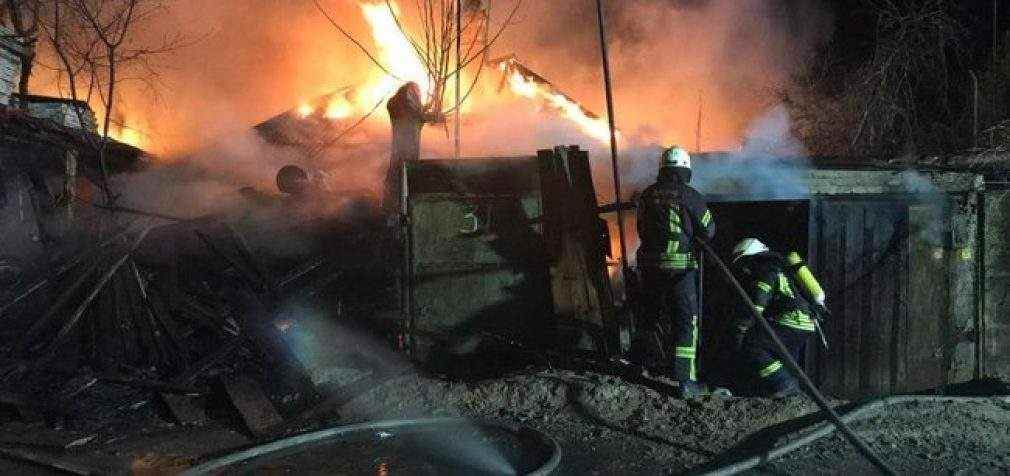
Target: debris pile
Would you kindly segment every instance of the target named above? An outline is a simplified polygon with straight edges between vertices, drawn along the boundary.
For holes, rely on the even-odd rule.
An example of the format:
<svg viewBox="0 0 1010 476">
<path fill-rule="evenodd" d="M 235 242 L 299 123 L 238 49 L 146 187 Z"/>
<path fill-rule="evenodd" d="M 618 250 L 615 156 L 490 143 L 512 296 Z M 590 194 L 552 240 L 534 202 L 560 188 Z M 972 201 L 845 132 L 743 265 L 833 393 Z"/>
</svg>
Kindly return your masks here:
<svg viewBox="0 0 1010 476">
<path fill-rule="evenodd" d="M 377 240 L 384 232 L 376 222 L 352 228 L 332 220 L 294 226 L 275 217 L 205 217 L 189 220 L 168 220 L 164 217 L 108 215 L 109 225 L 91 245 L 53 265 L 49 274 L 0 295 L 11 297 L 0 303 L 0 315 L 5 323 L 0 363 L 3 392 L 0 405 L 13 411 L 10 416 L 23 421 L 45 422 L 50 426 L 93 432 L 158 415 L 185 425 L 201 424 L 223 412 L 238 418 L 253 435 L 262 436 L 277 430 L 283 422 L 320 400 L 315 378 L 286 332 L 302 318 L 284 311 L 298 305 L 335 319 L 385 301 L 372 299 L 375 293 L 387 293 L 388 277 L 371 278 L 363 269 L 376 262 Z M 274 244 L 297 243 L 295 251 Z M 256 235 L 245 236 L 244 227 L 256 230 Z M 366 285 L 373 293 L 357 292 Z"/>
</svg>

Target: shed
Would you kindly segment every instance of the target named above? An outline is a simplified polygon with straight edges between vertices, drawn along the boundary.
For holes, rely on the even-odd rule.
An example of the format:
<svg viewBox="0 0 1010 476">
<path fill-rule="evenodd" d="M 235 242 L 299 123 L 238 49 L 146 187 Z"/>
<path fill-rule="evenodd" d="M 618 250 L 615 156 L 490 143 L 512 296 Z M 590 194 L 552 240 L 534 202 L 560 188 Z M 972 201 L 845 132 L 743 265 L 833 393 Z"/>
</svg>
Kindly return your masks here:
<svg viewBox="0 0 1010 476">
<path fill-rule="evenodd" d="M 403 192 L 407 242 L 405 253 L 408 278 L 404 309 L 420 357 L 427 353 L 427 347 L 437 342 L 462 342 L 485 336 L 514 337 L 528 343 L 563 349 L 567 345 L 557 340 L 561 329 L 580 329 L 596 336 L 587 350 L 598 350 L 604 344 L 599 336 L 612 308 L 605 277 L 603 248 L 599 245 L 600 222 L 596 216 L 596 201 L 586 153 L 575 147 L 561 147 L 528 157 L 451 160 L 424 160 L 405 164 L 406 186 Z"/>
<path fill-rule="evenodd" d="M 57 124 L 65 127 L 85 130 L 92 133 L 97 133 L 97 122 L 94 112 L 85 101 L 54 97 L 33 95 L 23 95 L 15 93 L 11 98 L 11 105 L 25 111 L 30 115 L 37 118 L 51 120 Z"/>
<path fill-rule="evenodd" d="M 1010 217 L 1010 155 L 1003 147 L 998 149 L 945 158 L 945 162 L 984 176 L 984 190 L 979 208 L 980 214 L 979 221 L 982 225 L 979 259 L 983 269 L 979 276 L 983 283 L 981 297 L 981 339 L 984 344 L 980 353 L 982 375 L 988 377 L 1010 378 L 1010 313 L 1006 312 L 1010 304 Z"/>
<path fill-rule="evenodd" d="M 0 299 L 6 298 L 23 284 L 46 271 L 49 264 L 73 252 L 88 241 L 71 239 L 71 234 L 86 233 L 90 223 L 85 215 L 96 211 L 80 204 L 96 200 L 94 184 L 100 183 L 98 158 L 92 144 L 98 141 L 97 136 L 86 136 L 86 132 L 64 126 L 52 120 L 33 117 L 20 110 L 1 108 L 0 113 L 0 229 L 5 230 L 0 236 Z M 111 140 L 106 147 L 106 161 L 111 174 L 138 170 L 145 166 L 143 151 Z"/>
<path fill-rule="evenodd" d="M 741 193 L 735 184 L 714 181 L 706 191 L 719 226 L 715 247 L 726 258 L 736 241 L 751 235 L 766 240 L 773 249 L 798 251 L 805 255 L 828 292 L 828 305 L 835 316 L 825 327 L 831 348 L 823 349 L 812 339 L 805 359 L 808 370 L 824 390 L 839 397 L 854 397 L 923 391 L 970 380 L 980 375 L 980 283 L 978 214 L 983 183 L 979 174 L 942 170 L 910 170 L 825 165 L 797 172 L 786 188 L 805 192 L 775 196 Z M 715 380 L 733 378 L 721 370 L 740 367 L 729 359 L 723 326 L 740 310 L 721 277 L 712 271 L 706 276 L 704 295 L 707 339 L 701 364 Z M 716 155 L 701 160 L 719 160 Z"/>
</svg>

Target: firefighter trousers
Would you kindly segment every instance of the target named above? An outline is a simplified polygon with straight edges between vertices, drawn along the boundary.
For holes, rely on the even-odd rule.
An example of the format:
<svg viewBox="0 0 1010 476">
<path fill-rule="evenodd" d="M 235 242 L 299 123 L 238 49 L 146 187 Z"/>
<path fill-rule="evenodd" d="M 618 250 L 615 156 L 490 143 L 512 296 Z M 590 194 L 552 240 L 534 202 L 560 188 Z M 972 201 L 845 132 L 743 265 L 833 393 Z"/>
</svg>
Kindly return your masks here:
<svg viewBox="0 0 1010 476">
<path fill-rule="evenodd" d="M 668 359 L 672 359 L 673 372 L 672 378 L 681 381 L 697 381 L 697 360 L 699 339 L 697 270 L 670 271 L 651 268 L 642 268 L 642 295 L 644 300 L 646 313 L 642 328 L 647 331 L 660 330 L 662 352 Z"/>
<path fill-rule="evenodd" d="M 795 378 L 785 366 L 777 348 L 772 340 L 763 329 L 755 325 L 747 333 L 743 342 L 743 353 L 756 373 L 764 390 L 770 393 L 781 392 L 797 385 Z M 806 331 L 780 325 L 772 321 L 771 326 L 786 347 L 793 358 L 802 365 L 803 354 L 811 333 Z"/>
</svg>

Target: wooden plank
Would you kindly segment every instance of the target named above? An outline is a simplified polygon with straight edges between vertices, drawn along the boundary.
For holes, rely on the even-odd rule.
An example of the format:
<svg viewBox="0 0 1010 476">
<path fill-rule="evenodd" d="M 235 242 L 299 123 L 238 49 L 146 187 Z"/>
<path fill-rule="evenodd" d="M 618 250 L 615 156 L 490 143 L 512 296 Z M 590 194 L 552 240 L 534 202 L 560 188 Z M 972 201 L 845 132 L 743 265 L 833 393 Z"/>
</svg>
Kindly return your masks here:
<svg viewBox="0 0 1010 476">
<path fill-rule="evenodd" d="M 872 395 L 879 395 L 879 356 L 877 352 L 879 344 L 878 340 L 879 324 L 879 291 L 880 277 L 875 268 L 877 257 L 882 253 L 877 244 L 877 209 L 860 202 L 859 207 L 863 215 L 862 234 L 863 247 L 860 251 L 861 262 L 860 264 L 861 272 L 856 283 L 861 300 L 860 305 L 862 310 L 860 336 L 859 394 Z"/>
<path fill-rule="evenodd" d="M 908 332 L 909 334 L 908 289 L 911 284 L 910 271 L 911 239 L 905 238 L 902 251 L 896 262 L 897 269 L 894 273 L 897 277 L 895 283 L 895 314 L 892 321 L 891 364 L 891 373 L 890 392 L 895 393 L 900 392 L 902 383 L 906 380 L 908 375 L 907 354 L 909 347 Z M 898 230 L 907 237 L 909 236 L 909 213 L 908 206 L 903 204 L 901 210 L 901 217 Z"/>
<path fill-rule="evenodd" d="M 947 306 L 946 250 L 944 246 L 944 238 L 938 230 L 942 230 L 944 226 L 934 226 L 942 216 L 935 206 L 927 204 L 916 204 L 909 208 L 910 237 L 909 292 L 907 297 L 908 309 L 908 341 L 906 367 L 915 370 L 908 372 L 900 391 L 905 392 L 926 390 L 942 385 L 945 379 L 944 348 L 941 325 L 945 318 Z"/>
<path fill-rule="evenodd" d="M 900 277 L 899 271 L 895 265 L 904 251 L 900 243 L 905 241 L 895 233 L 897 223 L 900 219 L 900 210 L 891 203 L 881 202 L 864 205 L 867 219 L 865 225 L 868 247 L 864 252 L 866 259 L 865 268 L 868 275 L 863 287 L 868 311 L 865 316 L 862 339 L 863 349 L 861 372 L 862 395 L 884 395 L 890 392 L 891 355 L 892 349 L 891 343 L 894 314 L 894 281 Z"/>
<path fill-rule="evenodd" d="M 196 403 L 196 398 L 184 395 L 179 395 L 167 393 L 161 393 L 160 396 L 174 418 L 181 424 L 185 426 L 197 426 L 204 425 L 208 421 L 206 413 L 202 407 Z"/>
<path fill-rule="evenodd" d="M 596 279 L 602 278 L 602 270 L 590 269 L 590 262 L 603 263 L 603 256 L 597 256 L 595 227 L 596 205 L 591 181 L 585 176 L 588 171 L 587 157 L 577 149 L 560 147 L 550 151 L 541 151 L 539 156 L 542 192 L 544 203 L 544 232 L 552 260 L 549 266 L 551 281 L 551 291 L 555 314 L 564 318 L 581 320 L 602 327 L 603 323 L 600 291 Z"/>
<path fill-rule="evenodd" d="M 831 270 L 822 273 L 828 295 L 828 302 L 834 311 L 835 319 L 828 325 L 826 330 L 832 345 L 830 350 L 822 354 L 820 370 L 825 377 L 823 381 L 825 389 L 832 394 L 839 395 L 845 390 L 842 378 L 844 371 L 845 333 L 846 302 L 844 285 L 846 277 L 845 256 L 845 235 L 846 223 L 845 206 L 835 202 L 826 202 L 822 208 L 821 223 L 821 246 L 822 250 L 819 254 L 823 260 L 823 270 Z"/>
<path fill-rule="evenodd" d="M 226 378 L 223 383 L 230 400 L 242 417 L 246 425 L 255 436 L 266 436 L 271 430 L 281 424 L 283 420 L 267 396 L 258 384 L 252 380 L 241 376 Z"/>
<path fill-rule="evenodd" d="M 117 270 L 111 283 L 109 290 L 112 295 L 115 308 L 115 325 L 119 328 L 120 344 L 122 351 L 122 362 L 134 366 L 142 366 L 144 354 L 140 346 L 140 341 L 134 319 L 136 312 L 133 300 L 133 294 L 128 287 L 132 278 L 127 274 L 129 270 L 128 266 L 122 266 Z"/>
<path fill-rule="evenodd" d="M 201 359 L 182 371 L 172 379 L 174 385 L 186 386 L 190 385 L 200 376 L 219 362 L 229 356 L 239 348 L 239 339 L 235 338 L 226 342 L 215 351 L 206 355 Z"/>
<path fill-rule="evenodd" d="M 864 250 L 863 208 L 851 203 L 843 204 L 845 221 L 843 261 L 845 273 L 844 286 L 843 341 L 842 368 L 843 396 L 857 395 L 860 391 L 861 328 L 864 317 L 863 298 L 862 293 L 864 288 L 861 279 L 864 269 L 862 254 Z"/>
<path fill-rule="evenodd" d="M 819 235 L 819 218 L 821 205 L 819 200 L 812 199 L 808 202 L 807 225 L 807 248 L 806 260 L 811 270 L 822 284 L 822 286 L 826 285 L 823 276 L 820 258 L 821 237 Z M 804 368 L 819 387 L 823 387 L 823 376 L 820 372 L 819 364 L 824 350 L 820 343 L 808 344 L 805 357 Z"/>
</svg>

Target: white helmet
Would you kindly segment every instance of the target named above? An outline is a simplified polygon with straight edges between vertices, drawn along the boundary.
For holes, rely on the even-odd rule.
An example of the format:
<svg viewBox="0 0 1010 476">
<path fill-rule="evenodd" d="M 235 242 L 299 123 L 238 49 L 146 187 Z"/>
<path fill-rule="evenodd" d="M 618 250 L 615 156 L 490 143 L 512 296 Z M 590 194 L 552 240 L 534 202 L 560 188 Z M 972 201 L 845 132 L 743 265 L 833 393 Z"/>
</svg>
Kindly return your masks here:
<svg viewBox="0 0 1010 476">
<path fill-rule="evenodd" d="M 734 262 L 744 256 L 751 256 L 770 251 L 768 247 L 756 238 L 745 238 L 736 245 L 733 251 L 732 259 Z"/>
<path fill-rule="evenodd" d="M 672 146 L 663 151 L 660 162 L 660 168 L 669 167 L 677 167 L 691 169 L 691 158 L 687 151 L 678 146 Z"/>
</svg>

